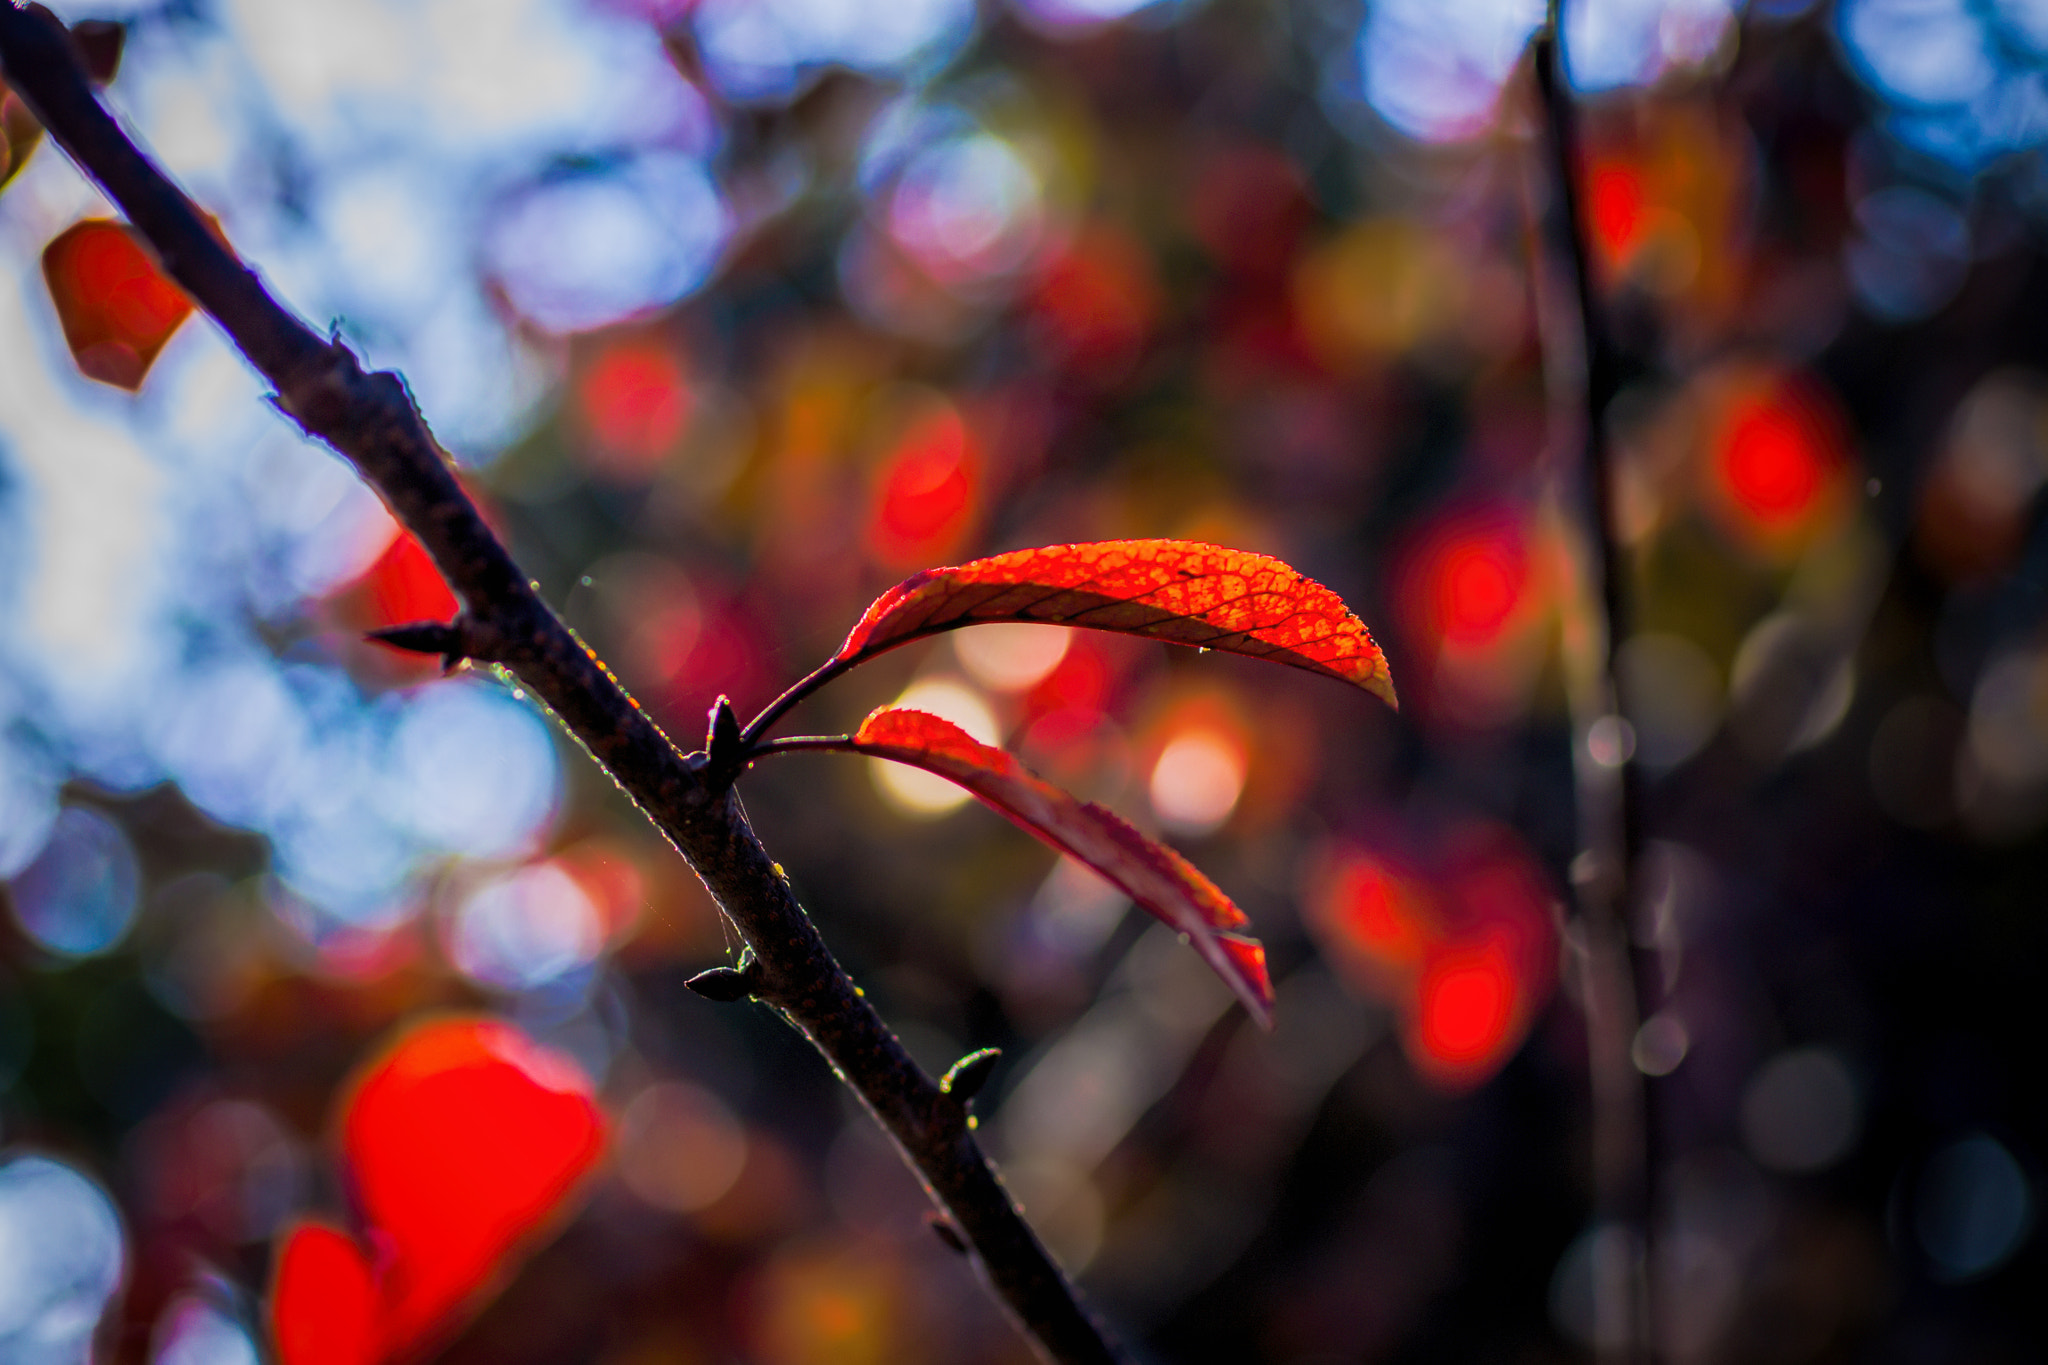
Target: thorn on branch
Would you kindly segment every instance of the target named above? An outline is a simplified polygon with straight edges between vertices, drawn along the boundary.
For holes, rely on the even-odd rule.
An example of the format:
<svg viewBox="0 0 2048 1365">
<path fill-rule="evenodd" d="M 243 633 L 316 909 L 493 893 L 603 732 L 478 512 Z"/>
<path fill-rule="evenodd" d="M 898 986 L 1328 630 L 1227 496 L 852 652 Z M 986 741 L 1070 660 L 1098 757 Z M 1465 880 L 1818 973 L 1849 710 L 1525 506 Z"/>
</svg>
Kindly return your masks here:
<svg viewBox="0 0 2048 1365">
<path fill-rule="evenodd" d="M 984 1088 L 1001 1056 L 1001 1050 L 994 1048 L 986 1048 L 964 1055 L 946 1072 L 940 1083 L 941 1093 L 952 1098 L 963 1108 Z"/>
<path fill-rule="evenodd" d="M 927 1224 L 942 1243 L 958 1255 L 965 1256 L 970 1254 L 969 1247 L 957 1227 L 944 1215 L 934 1211 L 926 1215 Z"/>
<path fill-rule="evenodd" d="M 453 622 L 416 622 L 369 632 L 367 638 L 407 652 L 440 656 L 445 672 L 451 672 L 463 661 L 476 656 L 463 620 L 459 618 Z"/>
<path fill-rule="evenodd" d="M 749 955 L 743 957 L 740 968 L 712 968 L 691 977 L 684 983 L 687 988 L 706 999 L 719 1003 L 734 1003 L 751 998 L 757 993 L 761 985 L 757 962 Z"/>
</svg>

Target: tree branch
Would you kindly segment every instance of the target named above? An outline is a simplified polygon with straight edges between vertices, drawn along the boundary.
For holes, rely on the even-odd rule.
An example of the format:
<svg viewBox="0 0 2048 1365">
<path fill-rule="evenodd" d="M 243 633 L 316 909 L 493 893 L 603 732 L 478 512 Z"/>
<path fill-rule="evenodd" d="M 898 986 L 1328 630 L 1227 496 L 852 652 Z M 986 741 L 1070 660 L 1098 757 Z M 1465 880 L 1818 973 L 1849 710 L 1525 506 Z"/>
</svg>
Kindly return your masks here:
<svg viewBox="0 0 2048 1365">
<path fill-rule="evenodd" d="M 347 348 L 324 338 L 270 297 L 260 279 L 224 246 L 189 199 L 151 163 L 96 100 L 62 23 L 44 9 L 0 0 L 0 69 L 59 145 L 106 191 L 156 252 L 164 267 L 274 387 L 276 406 L 347 459 L 424 545 L 467 606 L 448 639 L 489 640 L 489 655 L 546 705 L 683 855 L 754 952 L 747 987 L 810 1038 L 890 1134 L 972 1250 L 1013 1316 L 1051 1358 L 1063 1362 L 1121 1362 L 1126 1356 L 1093 1318 L 1011 1201 L 970 1133 L 965 1100 L 944 1090 L 918 1068 L 832 955 L 746 819 L 736 793 L 708 773 L 704 754 L 683 755 L 546 604 L 481 517 L 396 374 L 364 372 Z"/>
<path fill-rule="evenodd" d="M 1650 1349 L 1653 1316 L 1650 1275 L 1653 1209 L 1647 1085 L 1633 1058 L 1634 1035 L 1652 1007 L 1644 997 L 1653 976 L 1632 960 L 1630 924 L 1642 842 L 1640 783 L 1618 655 L 1630 632 L 1630 605 L 1607 417 L 1628 373 L 1599 301 L 1580 190 L 1583 156 L 1565 65 L 1562 0 L 1548 0 L 1546 27 L 1536 36 L 1531 52 L 1566 251 L 1570 264 L 1582 347 L 1587 540 L 1592 549 L 1604 635 L 1597 712 L 1618 749 L 1613 765 L 1585 752 L 1573 755 L 1580 778 L 1581 853 L 1573 875 L 1585 940 L 1584 970 L 1592 1105 L 1596 1221 L 1627 1232 L 1630 1253 L 1624 1262 L 1595 1267 L 1596 1317 L 1623 1327 L 1622 1342 L 1601 1345 L 1603 1359 L 1642 1360 Z"/>
</svg>

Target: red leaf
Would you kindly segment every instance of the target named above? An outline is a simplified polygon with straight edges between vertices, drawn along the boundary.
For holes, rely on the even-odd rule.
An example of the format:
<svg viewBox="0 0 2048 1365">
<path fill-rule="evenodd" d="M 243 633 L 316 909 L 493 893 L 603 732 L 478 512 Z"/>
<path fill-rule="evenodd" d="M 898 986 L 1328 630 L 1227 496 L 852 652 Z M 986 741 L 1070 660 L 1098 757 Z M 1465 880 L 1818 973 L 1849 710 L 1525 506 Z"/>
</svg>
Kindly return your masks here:
<svg viewBox="0 0 2048 1365">
<path fill-rule="evenodd" d="M 439 1337 L 495 1278 L 509 1255 L 555 1217 L 603 1151 L 604 1123 L 587 1079 L 570 1059 L 539 1047 L 514 1027 L 495 1020 L 453 1019 L 432 1023 L 410 1031 L 363 1077 L 346 1106 L 341 1141 L 358 1208 L 375 1236 L 392 1250 L 381 1281 L 382 1336 L 392 1356 L 405 1356 Z"/>
<path fill-rule="evenodd" d="M 382 1354 L 378 1340 L 378 1293 L 375 1275 L 361 1248 L 349 1234 L 323 1223 L 303 1223 L 290 1230 L 274 1271 L 269 1310 L 272 1333 L 280 1365 L 375 1365 Z"/>
<path fill-rule="evenodd" d="M 41 256 L 44 274 L 68 344 L 81 371 L 89 377 L 133 391 L 138 388 L 160 351 L 193 309 L 189 300 L 164 274 L 129 226 L 104 219 L 79 222 L 51 241 Z"/>
<path fill-rule="evenodd" d="M 560 1216 L 604 1149 L 604 1122 L 587 1079 L 571 1059 L 539 1047 L 515 1027 L 495 1020 L 445 1019 L 411 1029 L 360 1077 L 344 1107 L 341 1138 L 348 1187 L 364 1228 L 361 1241 L 327 1225 L 311 1224 L 293 1229 L 280 1256 L 272 1290 L 271 1319 L 281 1365 L 376 1365 L 415 1359 L 445 1338 L 508 1267 L 512 1255 Z"/>
<path fill-rule="evenodd" d="M 1094 868 L 1155 916 L 1185 935 L 1264 1026 L 1269 1026 L 1273 992 L 1266 972 L 1264 950 L 1255 939 L 1235 932 L 1249 923 L 1245 915 L 1205 876 L 1174 851 L 1150 839 L 1106 808 L 1080 800 L 1032 774 L 1007 752 L 981 744 L 950 722 L 917 710 L 884 707 L 871 714 L 850 741 L 855 751 L 910 765 L 952 780 L 1035 836 Z"/>
<path fill-rule="evenodd" d="M 1335 594 L 1273 557 L 1181 540 L 1124 540 L 1022 550 L 917 574 L 885 594 L 871 606 L 832 660 L 845 667 L 908 641 L 956 627 L 998 621 L 1042 622 L 1115 631 L 1272 660 L 1351 682 L 1397 706 L 1386 661 L 1364 625 Z"/>
<path fill-rule="evenodd" d="M 424 621 L 447 621 L 459 614 L 462 606 L 422 542 L 411 532 L 401 527 L 388 546 L 364 575 L 370 594 L 373 613 L 372 628 L 377 629 Z"/>
</svg>

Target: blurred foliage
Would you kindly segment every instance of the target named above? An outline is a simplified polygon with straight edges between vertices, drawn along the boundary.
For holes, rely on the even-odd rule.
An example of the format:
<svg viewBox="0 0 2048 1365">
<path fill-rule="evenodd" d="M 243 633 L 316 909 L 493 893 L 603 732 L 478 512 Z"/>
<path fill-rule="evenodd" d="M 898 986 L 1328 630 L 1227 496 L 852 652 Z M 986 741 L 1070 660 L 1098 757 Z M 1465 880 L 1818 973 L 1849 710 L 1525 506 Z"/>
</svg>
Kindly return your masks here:
<svg viewBox="0 0 2048 1365">
<path fill-rule="evenodd" d="M 1036 543 L 1172 535 L 1273 553 L 1341 592 L 1382 638 L 1404 703 L 1398 718 L 1321 679 L 1115 637 L 960 634 L 878 659 L 796 713 L 821 734 L 907 695 L 1174 843 L 1247 909 L 1272 958 L 1279 1027 L 1262 1035 L 1172 935 L 990 813 L 829 755 L 783 758 L 743 780 L 751 815 L 837 951 L 927 1068 L 1000 1046 L 981 1125 L 1029 1215 L 1107 1314 L 1162 1360 L 1582 1359 L 1599 1339 L 1590 1286 L 1617 1233 L 1591 1225 L 1585 1047 L 1569 916 L 1577 766 L 1633 748 L 1651 837 L 1636 938 L 1662 966 L 1635 1058 L 1650 1079 L 1666 1350 L 1673 1360 L 2024 1359 L 2047 1331 L 2034 1226 L 2048 1126 L 2034 1075 L 2048 808 L 2048 644 L 2041 624 L 2048 439 L 2042 14 L 2026 3 L 1571 4 L 1595 261 L 1633 376 L 1612 417 L 1636 630 L 1621 651 L 1632 733 L 1580 734 L 1591 656 L 1574 328 L 1522 47 L 1534 7 L 1476 2 L 862 4 L 807 0 L 306 6 L 221 4 L 79 8 L 129 21 L 128 55 L 109 95 L 287 299 L 408 376 L 480 500 L 546 594 L 686 748 L 720 693 L 747 715 L 832 652 L 870 599 L 914 568 Z M 107 208 L 0 95 L 0 874 L 0 1283 L 0 1355 L 82 1360 L 84 1326 L 30 1355 L 30 1327 L 108 1308 L 98 1351 L 117 1360 L 243 1360 L 284 1221 L 349 1214 L 328 1148 L 340 1084 L 398 1024 L 438 1010 L 491 1011 L 575 1058 L 601 1087 L 615 1146 L 588 1206 L 444 1357 L 480 1361 L 1009 1361 L 1029 1358 L 961 1261 L 927 1230 L 917 1184 L 799 1038 L 758 1008 L 710 1006 L 679 983 L 737 950 L 694 877 L 510 688 L 364 643 L 363 631 L 452 609 L 439 575 L 332 459 L 288 437 L 215 332 L 178 329 L 133 398 L 75 374 L 38 265 L 53 238 Z M 36 1261 L 62 1225 L 84 1260 Z"/>
</svg>

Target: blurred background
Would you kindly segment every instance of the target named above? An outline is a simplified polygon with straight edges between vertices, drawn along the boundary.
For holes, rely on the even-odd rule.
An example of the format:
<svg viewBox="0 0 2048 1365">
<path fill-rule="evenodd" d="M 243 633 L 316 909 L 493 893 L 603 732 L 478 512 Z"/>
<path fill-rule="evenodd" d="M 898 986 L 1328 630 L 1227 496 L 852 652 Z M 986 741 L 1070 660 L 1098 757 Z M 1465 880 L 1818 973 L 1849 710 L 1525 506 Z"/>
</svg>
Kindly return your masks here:
<svg viewBox="0 0 2048 1365">
<path fill-rule="evenodd" d="M 1172 934 L 958 793 L 843 757 L 789 757 L 742 783 L 754 820 L 834 947 L 926 1067 L 1002 1047 L 981 1127 L 1031 1218 L 1106 1314 L 1156 1360 L 1571 1362 L 1616 1344 L 1592 1285 L 1622 1233 L 1594 1222 L 1580 960 L 1568 905 L 1578 767 L 1637 759 L 1648 835 L 1634 935 L 1660 977 L 1633 1053 L 1651 1102 L 1663 1354 L 1680 1361 L 2035 1361 L 2048 1334 L 2037 1218 L 2048 1126 L 2039 1080 L 2048 832 L 2048 166 L 2048 8 L 2032 0 L 1573 0 L 1567 30 L 1597 271 L 1633 377 L 1612 418 L 1635 623 L 1621 655 L 1633 730 L 1577 731 L 1589 649 L 1576 331 L 1524 46 L 1541 13 L 1529 0 L 175 0 L 59 6 L 128 29 L 109 100 L 287 302 L 408 382 L 543 592 L 687 748 L 721 691 L 746 715 L 831 653 L 869 599 L 914 569 L 1033 543 L 1180 536 L 1276 553 L 1346 596 L 1386 646 L 1403 711 L 1302 673 L 1097 634 L 986 627 L 892 653 L 810 701 L 783 730 L 835 734 L 891 700 L 932 708 L 1177 845 L 1247 909 L 1272 958 L 1279 1027 L 1262 1034 Z M 395 1026 L 446 1009 L 496 1012 L 578 1060 L 614 1115 L 613 1155 L 585 1208 L 446 1356 L 508 1362 L 1012 1362 L 1030 1356 L 931 1231 L 915 1181 L 803 1042 L 761 1008 L 705 1003 L 679 983 L 736 950 L 699 885 L 591 764 L 509 686 L 366 645 L 363 631 L 455 609 L 435 570 L 338 459 L 300 439 L 210 323 L 186 321 L 133 395 L 78 373 L 39 262 L 46 243 L 109 207 L 13 105 L 0 176 L 0 1324 L 0 1358 L 253 1364 L 274 1234 L 293 1215 L 345 1209 L 330 1136 L 338 1086 Z"/>
</svg>

